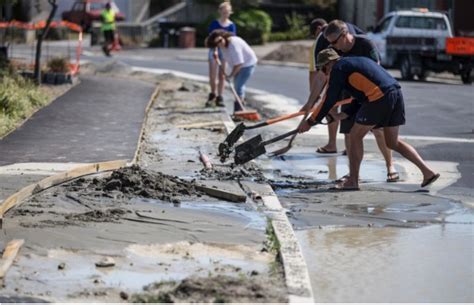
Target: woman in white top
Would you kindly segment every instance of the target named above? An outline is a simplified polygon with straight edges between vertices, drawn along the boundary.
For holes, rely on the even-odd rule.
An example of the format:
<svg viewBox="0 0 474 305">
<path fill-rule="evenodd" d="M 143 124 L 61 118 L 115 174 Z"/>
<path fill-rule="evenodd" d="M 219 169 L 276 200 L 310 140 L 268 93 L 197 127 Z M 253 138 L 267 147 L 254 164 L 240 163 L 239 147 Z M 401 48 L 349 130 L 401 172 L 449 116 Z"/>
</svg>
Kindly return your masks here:
<svg viewBox="0 0 474 305">
<path fill-rule="evenodd" d="M 247 43 L 241 38 L 237 36 L 232 36 L 231 33 L 221 30 L 215 30 L 207 37 L 207 45 L 211 48 L 218 48 L 221 50 L 226 63 L 231 67 L 231 72 L 225 76 L 228 79 L 233 78 L 236 91 L 241 100 L 244 100 L 245 96 L 245 87 L 246 83 L 254 72 L 257 62 L 257 57 L 255 53 Z M 242 110 L 237 100 L 234 104 L 234 111 L 238 111 Z"/>
</svg>

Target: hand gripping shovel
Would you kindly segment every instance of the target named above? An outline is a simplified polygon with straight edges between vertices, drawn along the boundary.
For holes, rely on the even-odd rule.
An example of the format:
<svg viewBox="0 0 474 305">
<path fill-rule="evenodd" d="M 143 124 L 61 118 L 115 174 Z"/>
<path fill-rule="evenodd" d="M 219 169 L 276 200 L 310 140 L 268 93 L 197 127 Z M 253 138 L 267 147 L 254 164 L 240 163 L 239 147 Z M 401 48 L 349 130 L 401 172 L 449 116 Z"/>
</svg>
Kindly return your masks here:
<svg viewBox="0 0 474 305">
<path fill-rule="evenodd" d="M 266 126 L 289 119 L 305 114 L 305 110 L 297 112 L 272 118 L 262 122 L 252 125 L 246 125 L 242 122 L 238 124 L 226 138 L 223 142 L 219 144 L 218 148 L 219 156 L 221 157 L 221 161 L 224 162 L 228 157 L 232 151 L 232 149 L 235 144 L 243 135 L 245 130 L 258 128 Z"/>
<path fill-rule="evenodd" d="M 298 133 L 295 133 L 290 140 L 287 146 L 269 153 L 268 156 L 271 157 L 275 157 L 287 153 L 292 147 L 293 142 L 296 137 Z M 336 106 L 352 103 L 352 98 L 347 98 L 336 103 Z M 306 112 L 298 127 L 299 128 L 303 123 L 305 121 L 308 114 L 311 110 Z M 325 125 L 330 124 L 333 120 L 332 116 L 326 123 L 320 123 Z"/>
<path fill-rule="evenodd" d="M 276 142 L 298 133 L 298 128 L 286 133 L 265 141 L 264 142 L 261 136 L 262 135 L 258 135 L 245 142 L 241 144 L 236 147 L 235 152 L 234 161 L 236 165 L 240 165 L 248 162 L 256 158 L 261 155 L 265 154 L 266 152 L 265 146 Z"/>
</svg>

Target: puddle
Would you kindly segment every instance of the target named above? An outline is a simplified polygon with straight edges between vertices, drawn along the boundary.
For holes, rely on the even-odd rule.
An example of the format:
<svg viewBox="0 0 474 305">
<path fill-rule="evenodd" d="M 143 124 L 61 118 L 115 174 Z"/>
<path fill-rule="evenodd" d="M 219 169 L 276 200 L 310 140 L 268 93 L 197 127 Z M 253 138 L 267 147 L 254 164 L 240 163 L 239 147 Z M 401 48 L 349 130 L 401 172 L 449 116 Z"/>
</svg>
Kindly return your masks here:
<svg viewBox="0 0 474 305">
<path fill-rule="evenodd" d="M 348 228 L 303 230 L 297 232 L 309 269 L 316 302 L 469 302 L 473 302 L 474 272 L 473 258 L 474 242 L 474 231 L 472 225 L 445 224 L 429 226 L 415 229 L 379 228 Z M 472 222 L 472 213 L 469 218 Z"/>
<path fill-rule="evenodd" d="M 169 204 L 158 200 L 137 198 L 132 201 L 136 202 L 140 202 L 159 207 L 168 208 L 175 208 L 185 210 L 189 210 L 197 214 L 208 215 L 207 218 L 220 218 L 225 217 L 234 219 L 234 221 L 247 224 L 242 229 L 250 229 L 263 230 L 266 226 L 267 221 L 265 215 L 257 211 L 253 208 L 244 204 L 235 204 L 227 201 L 205 202 L 182 202 L 178 204 Z"/>
<path fill-rule="evenodd" d="M 289 154 L 282 157 L 272 158 L 260 158 L 258 164 L 262 166 L 264 174 L 267 179 L 279 181 L 283 177 L 297 176 L 311 180 L 317 180 L 325 182 L 333 181 L 347 174 L 349 170 L 348 167 L 348 158 L 341 156 L 328 156 L 320 155 L 316 156 L 315 152 L 308 152 L 308 149 L 294 149 Z M 364 169 L 361 173 L 360 179 L 366 182 L 385 181 L 386 177 L 385 168 L 385 163 L 379 160 L 364 160 Z"/>
<path fill-rule="evenodd" d="M 136 293 L 141 292 L 143 287 L 154 282 L 169 281 L 179 281 L 192 275 L 206 277 L 213 275 L 248 275 L 253 272 L 263 274 L 269 271 L 270 263 L 273 259 L 272 255 L 264 252 L 260 252 L 260 248 L 240 245 L 226 245 L 191 243 L 185 241 L 171 244 L 137 245 L 132 245 L 124 249 L 122 253 L 112 256 L 115 262 L 115 267 L 101 268 L 95 267 L 95 263 L 105 257 L 94 253 L 63 250 L 50 250 L 48 256 L 30 255 L 20 256 L 19 260 L 11 269 L 7 278 L 5 293 L 14 292 L 38 297 L 45 297 L 54 296 L 55 300 L 63 300 L 68 297 L 77 300 L 85 300 L 88 296 L 109 298 L 119 300 L 119 292 Z M 58 265 L 62 263 L 66 264 L 64 270 L 59 270 Z"/>
<path fill-rule="evenodd" d="M 414 227 L 440 223 L 459 222 L 446 220 L 446 217 L 453 215 L 461 215 L 464 208 L 461 204 L 445 199 L 419 193 L 391 193 L 379 191 L 331 193 L 316 189 L 279 189 L 277 193 L 283 206 L 289 210 L 293 226 L 299 229 L 311 227 L 324 226 L 374 226 L 378 227 L 391 226 Z M 458 220 L 464 223 L 467 220 Z"/>
</svg>

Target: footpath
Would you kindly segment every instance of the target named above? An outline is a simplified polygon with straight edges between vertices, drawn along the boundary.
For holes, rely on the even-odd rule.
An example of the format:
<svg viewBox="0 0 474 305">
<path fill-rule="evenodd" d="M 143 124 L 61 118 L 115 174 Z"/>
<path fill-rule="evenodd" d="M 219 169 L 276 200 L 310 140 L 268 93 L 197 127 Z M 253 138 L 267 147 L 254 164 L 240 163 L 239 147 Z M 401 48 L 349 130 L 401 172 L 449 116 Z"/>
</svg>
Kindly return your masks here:
<svg viewBox="0 0 474 305">
<path fill-rule="evenodd" d="M 254 164 L 234 168 L 231 163 L 219 164 L 216 154 L 217 145 L 234 125 L 223 108 L 203 108 L 207 92 L 204 86 L 168 75 L 156 76 L 119 67 L 115 69 L 113 64 L 100 72 L 93 67 L 84 70 L 90 73 L 82 76 L 80 84 L 37 113 L 20 128 L 1 140 L 0 199 L 14 204 L 8 210 L 1 206 L 3 235 L 0 246 L 3 250 L 14 240 L 23 240 L 15 251 L 5 250 L 2 268 L 8 272 L 0 274 L 4 285 L 0 299 L 4 302 L 71 302 L 119 302 L 123 301 L 176 302 L 263 302 L 312 301 L 312 293 L 301 252 L 287 218 L 276 197 Z M 215 166 L 206 169 L 199 160 L 205 154 Z M 13 198 L 21 187 L 20 197 Z"/>
</svg>

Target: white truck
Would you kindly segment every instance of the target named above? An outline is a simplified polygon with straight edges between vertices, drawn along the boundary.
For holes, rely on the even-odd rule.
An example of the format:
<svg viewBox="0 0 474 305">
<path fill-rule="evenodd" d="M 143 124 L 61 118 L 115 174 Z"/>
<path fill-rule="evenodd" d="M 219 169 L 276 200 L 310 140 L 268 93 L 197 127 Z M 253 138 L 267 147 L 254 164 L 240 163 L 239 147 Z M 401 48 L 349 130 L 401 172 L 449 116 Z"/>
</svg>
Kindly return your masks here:
<svg viewBox="0 0 474 305">
<path fill-rule="evenodd" d="M 366 34 L 375 43 L 380 52 L 382 65 L 389 68 L 400 68 L 402 79 L 407 80 L 413 79 L 415 75 L 421 80 L 425 79 L 429 71 L 440 73 L 446 71 L 461 76 L 463 83 L 468 84 L 472 83 L 472 77 L 471 72 L 474 65 L 474 38 L 460 37 L 453 37 L 451 25 L 446 14 L 438 12 L 431 12 L 426 9 L 415 9 L 411 10 L 391 12 L 384 16 L 373 31 Z"/>
</svg>

